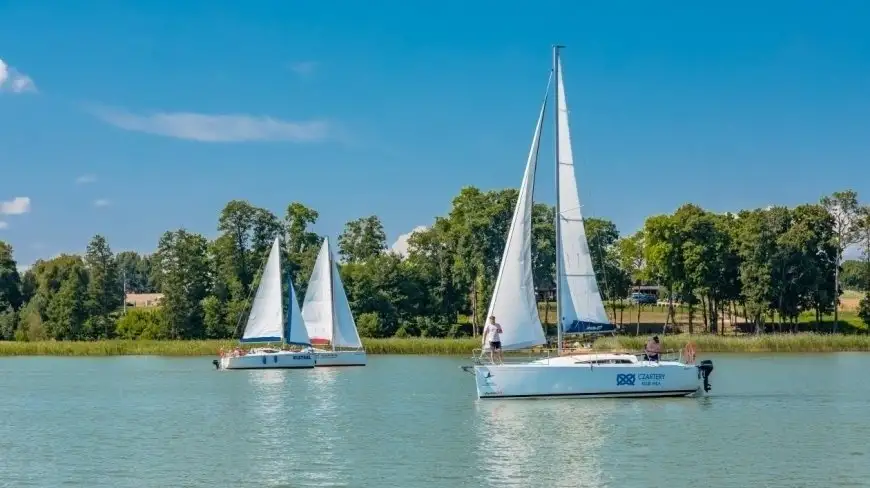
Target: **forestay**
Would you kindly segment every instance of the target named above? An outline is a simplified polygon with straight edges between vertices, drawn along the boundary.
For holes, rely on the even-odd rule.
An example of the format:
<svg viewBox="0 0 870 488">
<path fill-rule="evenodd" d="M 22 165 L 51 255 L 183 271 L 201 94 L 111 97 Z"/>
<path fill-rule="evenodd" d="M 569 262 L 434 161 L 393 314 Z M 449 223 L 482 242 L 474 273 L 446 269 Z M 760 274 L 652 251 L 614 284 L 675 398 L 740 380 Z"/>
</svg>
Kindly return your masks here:
<svg viewBox="0 0 870 488">
<path fill-rule="evenodd" d="M 246 342 L 278 342 L 283 340 L 284 334 L 284 326 L 282 314 L 282 301 L 280 255 L 280 247 L 278 238 L 275 238 L 261 277 L 260 281 L 241 341 Z"/>
<path fill-rule="evenodd" d="M 602 301 L 593 267 L 582 215 L 575 175 L 566 101 L 560 61 L 557 65 L 558 115 L 558 182 L 559 241 L 556 246 L 560 248 L 558 276 L 560 323 L 563 333 L 596 332 L 607 331 L 615 329 L 608 318 Z"/>
<path fill-rule="evenodd" d="M 533 193 L 540 138 L 547 99 L 545 95 L 536 127 L 522 182 L 506 242 L 486 320 L 491 316 L 495 316 L 503 331 L 500 337 L 503 349 L 507 350 L 520 349 L 542 344 L 546 341 L 538 313 L 532 270 L 532 257 L 531 248 Z M 550 83 L 548 81 L 547 90 L 548 95 Z M 484 347 L 489 348 L 488 342 Z"/>
</svg>

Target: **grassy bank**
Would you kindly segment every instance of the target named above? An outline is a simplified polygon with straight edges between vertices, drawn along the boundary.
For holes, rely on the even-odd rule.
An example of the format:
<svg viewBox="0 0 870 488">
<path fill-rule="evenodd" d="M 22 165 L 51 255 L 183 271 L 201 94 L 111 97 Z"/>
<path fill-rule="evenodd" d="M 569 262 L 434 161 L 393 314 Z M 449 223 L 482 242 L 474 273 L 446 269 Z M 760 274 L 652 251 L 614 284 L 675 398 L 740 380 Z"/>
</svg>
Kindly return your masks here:
<svg viewBox="0 0 870 488">
<path fill-rule="evenodd" d="M 182 341 L 110 340 L 89 342 L 58 342 L 52 341 L 30 342 L 0 342 L 0 356 L 107 356 L 130 355 L 189 356 L 214 356 L 222 348 L 234 347 L 237 343 L 233 341 Z M 664 348 L 676 350 L 683 347 L 688 340 L 693 340 L 700 355 L 706 352 L 813 352 L 870 351 L 870 336 L 860 335 L 775 334 L 756 336 L 742 336 L 680 335 L 663 337 Z M 452 355 L 467 355 L 481 344 L 478 339 L 465 339 L 389 338 L 363 340 L 369 354 Z M 618 350 L 638 351 L 643 349 L 646 337 L 620 336 L 616 338 L 600 338 L 593 346 L 599 351 Z"/>
</svg>

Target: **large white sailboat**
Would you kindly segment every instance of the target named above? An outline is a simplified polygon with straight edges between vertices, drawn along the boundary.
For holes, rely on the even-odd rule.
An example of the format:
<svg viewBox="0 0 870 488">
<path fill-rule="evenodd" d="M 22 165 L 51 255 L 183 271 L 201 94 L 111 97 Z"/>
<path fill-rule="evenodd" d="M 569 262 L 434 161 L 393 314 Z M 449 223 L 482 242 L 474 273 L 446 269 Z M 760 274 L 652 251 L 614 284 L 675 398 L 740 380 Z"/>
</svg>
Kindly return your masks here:
<svg viewBox="0 0 870 488">
<path fill-rule="evenodd" d="M 302 314 L 310 339 L 313 343 L 328 344 L 329 349 L 313 347 L 315 366 L 365 366 L 367 361 L 366 353 L 361 342 L 336 263 L 327 237 L 320 250 L 311 276 L 303 303 Z"/>
<path fill-rule="evenodd" d="M 282 290 L 279 239 L 275 238 L 269 254 L 240 342 L 244 344 L 269 344 L 282 343 L 280 347 L 263 347 L 246 350 L 239 348 L 222 354 L 214 363 L 218 369 L 265 369 L 288 368 L 313 368 L 315 364 L 313 354 L 308 350 L 310 342 L 292 282 L 288 279 L 289 302 L 286 320 L 283 316 Z"/>
<path fill-rule="evenodd" d="M 592 264 L 576 184 L 559 50 L 558 45 L 554 49 L 552 75 L 555 79 L 556 183 L 556 274 L 558 331 L 557 350 L 538 359 L 496 364 L 484 361 L 485 355 L 474 355 L 475 365 L 462 368 L 474 374 L 478 398 L 571 397 L 645 397 L 686 396 L 709 390 L 708 378 L 713 369 L 710 360 L 695 366 L 694 360 L 651 360 L 628 353 L 575 353 L 563 351 L 563 336 L 567 334 L 613 332 L 615 328 L 606 314 Z M 489 309 L 488 316 L 495 316 L 502 327 L 501 342 L 503 351 L 512 351 L 543 345 L 546 341 L 538 314 L 532 272 L 531 240 L 533 193 L 537 157 L 547 100 L 545 96 L 539 117 Z"/>
</svg>

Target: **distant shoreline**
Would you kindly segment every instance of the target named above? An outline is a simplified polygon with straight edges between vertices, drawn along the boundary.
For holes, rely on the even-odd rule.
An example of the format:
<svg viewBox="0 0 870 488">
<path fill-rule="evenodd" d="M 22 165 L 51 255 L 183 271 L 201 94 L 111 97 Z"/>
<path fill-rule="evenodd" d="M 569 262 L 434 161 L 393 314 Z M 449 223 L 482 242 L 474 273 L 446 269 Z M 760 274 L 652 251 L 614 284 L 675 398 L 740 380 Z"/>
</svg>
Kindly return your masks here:
<svg viewBox="0 0 870 488">
<path fill-rule="evenodd" d="M 88 356 L 95 357 L 118 356 L 152 356 L 183 357 L 216 356 L 220 350 L 236 347 L 238 342 L 230 340 L 119 340 L 96 341 L 54 341 L 20 342 L 0 341 L 0 357 L 23 356 Z M 870 352 L 870 335 L 816 334 L 802 333 L 798 334 L 777 334 L 733 336 L 691 335 L 662 336 L 664 350 L 680 350 L 689 340 L 694 343 L 698 355 L 717 352 L 749 353 L 806 352 Z M 443 356 L 469 356 L 475 348 L 480 348 L 480 340 L 473 338 L 448 339 L 426 338 L 386 338 L 382 339 L 364 339 L 365 349 L 371 355 L 393 354 Z M 615 338 L 603 337 L 594 343 L 594 349 L 600 351 L 612 351 L 616 350 L 641 351 L 647 339 L 647 336 L 619 336 Z"/>
</svg>

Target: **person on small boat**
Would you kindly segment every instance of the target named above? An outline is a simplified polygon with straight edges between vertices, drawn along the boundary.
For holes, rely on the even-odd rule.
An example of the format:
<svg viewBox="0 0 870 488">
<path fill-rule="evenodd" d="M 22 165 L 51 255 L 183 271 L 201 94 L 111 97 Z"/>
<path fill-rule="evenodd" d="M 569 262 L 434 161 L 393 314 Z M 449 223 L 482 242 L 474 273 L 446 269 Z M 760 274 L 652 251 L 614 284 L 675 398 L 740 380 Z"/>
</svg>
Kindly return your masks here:
<svg viewBox="0 0 870 488">
<path fill-rule="evenodd" d="M 483 341 L 482 346 L 485 346 L 488 342 L 490 350 L 490 361 L 493 362 L 493 353 L 499 362 L 503 362 L 500 337 L 502 330 L 501 326 L 496 321 L 496 316 L 489 316 L 489 322 L 485 327 L 483 331 Z"/>
<path fill-rule="evenodd" d="M 661 345 L 658 336 L 653 336 L 648 342 L 645 347 L 645 356 L 648 361 L 658 361 L 661 350 Z"/>
</svg>

